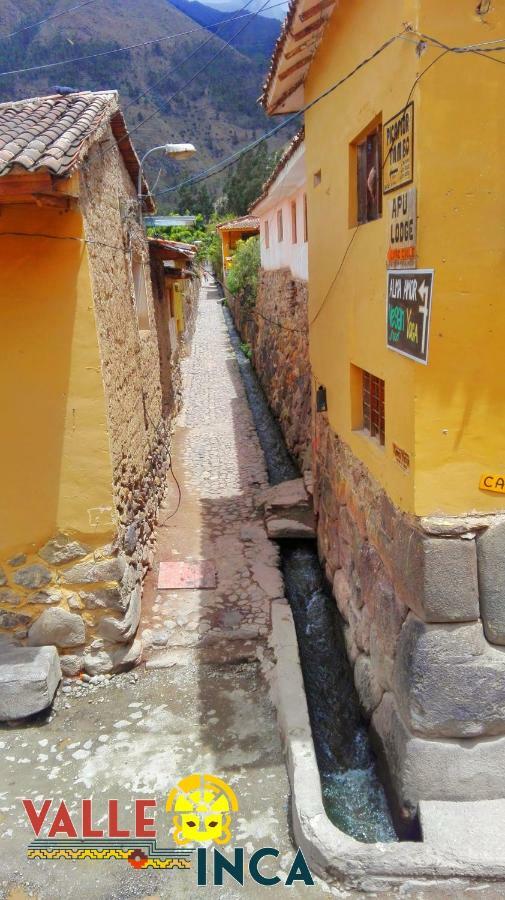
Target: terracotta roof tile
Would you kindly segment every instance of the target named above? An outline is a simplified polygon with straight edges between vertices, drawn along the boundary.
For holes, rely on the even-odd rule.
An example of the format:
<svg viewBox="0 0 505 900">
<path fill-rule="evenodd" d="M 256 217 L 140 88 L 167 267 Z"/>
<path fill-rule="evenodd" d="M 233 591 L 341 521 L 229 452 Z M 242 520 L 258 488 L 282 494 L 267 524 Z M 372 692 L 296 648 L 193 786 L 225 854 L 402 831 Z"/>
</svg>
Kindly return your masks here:
<svg viewBox="0 0 505 900">
<path fill-rule="evenodd" d="M 216 225 L 216 229 L 220 231 L 237 230 L 252 231 L 259 230 L 259 220 L 256 216 L 247 215 L 233 220 Z"/>
<path fill-rule="evenodd" d="M 81 164 L 93 144 L 102 137 L 109 122 L 126 166 L 136 187 L 139 168 L 139 161 L 130 140 L 124 119 L 119 109 L 117 93 L 113 91 L 100 92 L 78 92 L 64 96 L 58 95 L 47 96 L 0 104 L 0 177 L 22 169 L 28 172 L 47 171 L 58 177 L 67 176 Z M 145 180 L 143 184 L 144 206 L 154 212 L 155 206 Z"/>
</svg>

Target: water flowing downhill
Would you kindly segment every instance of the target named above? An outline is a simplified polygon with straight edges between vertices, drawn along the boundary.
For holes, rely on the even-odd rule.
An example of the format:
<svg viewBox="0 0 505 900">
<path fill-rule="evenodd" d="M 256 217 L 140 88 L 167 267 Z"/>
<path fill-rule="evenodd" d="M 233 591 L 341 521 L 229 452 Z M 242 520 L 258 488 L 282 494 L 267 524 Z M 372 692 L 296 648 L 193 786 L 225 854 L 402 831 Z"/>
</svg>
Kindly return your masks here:
<svg viewBox="0 0 505 900">
<path fill-rule="evenodd" d="M 320 773 L 324 805 L 330 819 L 341 830 L 363 842 L 398 841 L 384 789 L 376 774 L 376 764 L 370 745 L 366 726 L 362 718 L 344 643 L 341 619 L 325 579 L 317 554 L 315 541 L 280 541 L 282 565 L 287 597 L 293 613 L 315 749 Z M 286 447 L 280 428 L 271 411 L 251 363 L 244 353 L 229 310 L 224 306 L 224 315 L 265 459 L 270 483 L 274 485 L 299 476 L 299 472 Z"/>
</svg>

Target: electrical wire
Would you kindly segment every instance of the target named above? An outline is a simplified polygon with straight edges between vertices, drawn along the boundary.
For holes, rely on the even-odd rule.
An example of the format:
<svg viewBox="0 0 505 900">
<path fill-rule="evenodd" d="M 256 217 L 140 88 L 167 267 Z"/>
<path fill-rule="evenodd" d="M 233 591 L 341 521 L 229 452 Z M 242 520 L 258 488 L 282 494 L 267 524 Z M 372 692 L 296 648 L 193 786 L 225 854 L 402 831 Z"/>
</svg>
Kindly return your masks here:
<svg viewBox="0 0 505 900">
<path fill-rule="evenodd" d="M 0 35 L 0 40 L 8 39 L 50 21 L 61 17 L 71 12 L 74 12 L 97 1 L 95 0 L 85 0 L 83 2 L 60 12 L 49 16 L 29 25 L 23 27 L 9 34 L 4 35 Z"/>
<path fill-rule="evenodd" d="M 45 233 L 34 233 L 11 231 L 0 231 L 0 237 L 8 236 L 17 237 L 33 237 L 44 238 L 54 240 L 69 240 L 92 245 L 98 245 L 129 255 L 129 251 L 124 247 L 120 247 L 96 240 L 92 239 L 79 238 L 74 236 L 60 235 L 53 235 Z"/>
<path fill-rule="evenodd" d="M 384 51 L 405 33 L 406 28 L 393 36 L 381 45 L 371 54 L 365 58 L 344 76 L 296 112 L 290 115 L 282 122 L 240 150 L 215 165 L 176 185 L 158 192 L 157 197 L 179 190 L 183 187 L 196 183 L 223 171 L 235 162 L 242 156 L 254 149 L 263 142 L 294 121 L 300 118 L 303 114 L 332 93 L 352 77 L 361 69 Z"/>
<path fill-rule="evenodd" d="M 309 322 L 309 330 L 313 326 L 320 314 L 327 301 L 336 282 L 341 272 L 351 246 L 362 223 L 358 223 L 350 240 L 347 245 L 336 273 L 315 315 Z M 407 108 L 411 100 L 415 88 L 423 76 L 442 58 L 450 52 L 450 48 L 448 46 L 415 78 L 408 95 L 406 102 L 398 115 L 403 114 Z M 391 145 L 382 163 L 381 170 L 383 172 L 393 146 Z"/>
<path fill-rule="evenodd" d="M 172 40 L 195 33 L 200 33 L 204 30 L 216 29 L 233 22 L 254 15 L 249 12 L 228 18 L 212 25 L 200 26 L 180 32 L 164 35 L 158 38 L 109 50 L 104 50 L 94 53 L 43 64 L 1 72 L 0 77 L 45 70 L 73 63 L 82 62 L 101 57 L 146 47 L 160 43 L 164 41 Z M 263 8 L 263 12 L 285 5 L 283 1 Z"/>
<path fill-rule="evenodd" d="M 228 41 L 224 42 L 217 52 L 192 76 L 171 95 L 161 106 L 130 130 L 121 138 L 115 143 L 119 143 L 132 135 L 140 128 L 153 118 L 160 115 L 161 110 L 191 84 L 195 81 L 197 77 L 203 73 L 232 43 L 252 22 L 254 18 L 260 14 L 267 6 L 269 0 L 265 0 L 263 4 L 256 12 L 252 13 L 248 21 L 242 25 Z M 167 73 L 152 86 L 123 108 L 123 113 L 132 105 L 152 91 L 161 83 L 166 80 L 175 68 L 180 69 L 187 61 L 193 57 L 216 36 L 212 34 L 208 39 L 201 44 L 175 67 L 171 68 Z M 247 8 L 253 0 L 249 0 L 241 9 L 241 11 Z"/>
<path fill-rule="evenodd" d="M 298 111 L 288 116 L 285 120 L 230 156 L 197 174 L 171 187 L 158 192 L 156 196 L 160 196 L 177 191 L 184 187 L 195 184 L 223 171 L 240 159 L 243 155 L 247 154 L 291 123 L 299 118 L 309 109 L 318 103 L 351 77 L 361 68 L 381 53 L 396 40 L 405 40 L 405 34 L 408 29 L 404 30 L 386 42 L 345 76 Z M 470 45 L 454 49 L 438 42 L 436 43 L 444 48 L 444 52 L 434 60 L 430 64 L 417 78 L 413 86 L 413 90 L 420 79 L 438 59 L 450 52 L 475 52 L 480 55 L 476 45 Z M 483 58 L 487 58 L 505 64 L 505 61 L 483 54 Z M 425 35 L 418 34 L 421 39 L 428 41 L 437 40 Z M 415 45 L 420 45 L 418 40 Z M 504 41 L 501 37 L 498 41 Z"/>
</svg>

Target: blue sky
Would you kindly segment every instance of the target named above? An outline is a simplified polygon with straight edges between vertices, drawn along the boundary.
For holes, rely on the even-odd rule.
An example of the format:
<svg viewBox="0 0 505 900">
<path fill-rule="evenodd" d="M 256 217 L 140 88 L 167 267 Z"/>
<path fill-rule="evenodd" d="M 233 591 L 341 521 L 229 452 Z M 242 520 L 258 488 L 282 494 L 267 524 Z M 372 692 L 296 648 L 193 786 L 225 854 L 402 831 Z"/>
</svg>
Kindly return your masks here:
<svg viewBox="0 0 505 900">
<path fill-rule="evenodd" d="M 237 0 L 200 0 L 200 2 L 224 12 L 238 10 L 244 5 L 245 1 Z M 271 10 L 266 10 L 261 14 L 277 18 L 281 20 L 283 19 L 287 10 L 288 4 L 287 0 L 282 6 L 276 6 L 276 8 Z M 254 0 L 246 9 L 256 11 L 266 0 Z M 278 4 L 279 0 L 269 0 L 268 5 Z"/>
</svg>

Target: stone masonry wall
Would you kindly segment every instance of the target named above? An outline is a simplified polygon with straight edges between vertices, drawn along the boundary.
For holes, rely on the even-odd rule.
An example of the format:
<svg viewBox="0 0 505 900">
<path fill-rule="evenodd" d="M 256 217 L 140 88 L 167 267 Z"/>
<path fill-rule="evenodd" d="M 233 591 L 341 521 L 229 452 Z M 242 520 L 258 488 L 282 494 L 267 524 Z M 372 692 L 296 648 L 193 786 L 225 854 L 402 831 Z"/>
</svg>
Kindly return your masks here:
<svg viewBox="0 0 505 900">
<path fill-rule="evenodd" d="M 271 271 L 261 270 L 256 305 L 251 309 L 243 307 L 237 298 L 227 295 L 234 319 L 240 334 L 251 347 L 254 366 L 271 408 L 279 422 L 288 448 L 301 467 L 305 469 L 307 453 L 310 449 L 311 439 L 310 395 L 311 391 L 307 317 L 308 295 L 307 283 L 293 277 L 289 269 Z"/>
<path fill-rule="evenodd" d="M 87 246 L 108 419 L 116 523 L 109 544 L 97 547 L 91 526 L 89 535 L 57 534 L 30 555 L 10 559 L 0 571 L 0 636 L 32 645 L 54 644 L 60 651 L 63 674 L 100 674 L 128 668 L 140 659 L 141 642 L 135 639 L 141 612 L 142 581 L 153 559 L 155 519 L 164 490 L 169 423 L 162 417 L 160 371 L 147 245 L 138 217 L 135 189 L 109 127 L 80 169 L 80 203 Z M 131 253 L 143 259 L 150 329 L 139 330 L 131 266 Z"/>
<path fill-rule="evenodd" d="M 353 665 L 355 683 L 379 751 L 387 763 L 393 791 L 408 817 L 420 799 L 486 799 L 505 795 L 505 517 L 433 518 L 415 519 L 398 510 L 362 464 L 330 428 L 325 414 L 315 414 L 315 434 L 313 452 L 314 500 L 317 514 L 319 551 L 343 621 L 348 655 Z"/>
</svg>

